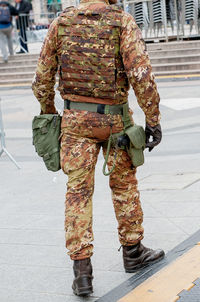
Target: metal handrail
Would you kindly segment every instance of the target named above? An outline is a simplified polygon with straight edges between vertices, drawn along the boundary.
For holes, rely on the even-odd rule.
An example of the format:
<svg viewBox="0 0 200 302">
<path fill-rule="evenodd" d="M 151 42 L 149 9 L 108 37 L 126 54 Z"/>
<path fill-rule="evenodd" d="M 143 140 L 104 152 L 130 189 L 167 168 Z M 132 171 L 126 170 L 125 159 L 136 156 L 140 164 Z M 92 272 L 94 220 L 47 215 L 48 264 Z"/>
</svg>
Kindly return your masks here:
<svg viewBox="0 0 200 302">
<path fill-rule="evenodd" d="M 5 134 L 4 130 L 2 114 L 1 105 L 1 97 L 0 99 L 0 139 L 1 145 L 0 154 L 0 158 L 2 154 L 5 153 L 16 166 L 19 169 L 21 169 L 20 165 L 19 165 L 13 157 L 8 151 L 6 147 Z"/>
<path fill-rule="evenodd" d="M 145 5 L 148 9 L 148 14 L 149 22 L 148 26 L 138 22 L 138 24 L 143 31 L 144 29 L 144 35 L 146 39 L 151 38 L 162 38 L 167 41 L 170 36 L 178 40 L 186 36 L 189 37 L 194 35 L 197 36 L 200 34 L 200 18 L 199 14 L 200 10 L 200 0 L 191 0 L 191 5 L 188 10 L 185 4 L 185 0 L 170 0 L 171 7 L 168 6 L 168 15 L 166 9 L 166 0 L 122 0 L 123 6 L 125 11 L 129 11 L 135 18 L 137 23 L 137 16 L 135 17 L 135 8 L 139 8 L 139 4 Z M 160 3 L 162 10 L 162 21 L 158 22 L 154 21 L 154 6 Z M 169 11 L 173 13 L 173 17 L 174 18 L 170 20 L 169 15 Z M 192 8 L 192 14 L 190 18 L 190 16 L 191 6 Z M 171 10 L 173 5 L 173 12 Z M 170 26 L 169 26 L 168 22 L 170 21 Z M 141 16 L 141 10 L 140 12 L 140 18 Z"/>
</svg>

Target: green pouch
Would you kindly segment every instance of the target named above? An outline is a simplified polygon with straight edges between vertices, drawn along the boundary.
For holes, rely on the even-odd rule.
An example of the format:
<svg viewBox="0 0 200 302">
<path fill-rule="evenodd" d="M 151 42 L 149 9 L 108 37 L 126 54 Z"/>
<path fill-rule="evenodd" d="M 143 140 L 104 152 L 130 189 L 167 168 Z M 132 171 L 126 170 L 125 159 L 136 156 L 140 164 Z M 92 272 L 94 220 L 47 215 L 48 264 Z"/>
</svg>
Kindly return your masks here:
<svg viewBox="0 0 200 302">
<path fill-rule="evenodd" d="M 144 164 L 144 156 L 143 152 L 145 148 L 145 141 L 146 135 L 145 137 L 145 132 L 142 126 L 141 126 L 134 124 L 135 125 L 131 126 L 126 129 L 125 130 L 125 134 L 129 137 L 130 141 L 130 142 L 129 146 L 126 146 L 126 148 L 127 152 L 131 159 L 134 167 L 137 167 Z"/>
<path fill-rule="evenodd" d="M 38 155 L 43 158 L 43 160 L 48 170 L 55 171 L 53 172 L 60 170 L 60 143 L 59 139 L 61 131 L 61 122 L 62 116 L 55 114 L 42 114 L 44 115 L 35 116 L 32 122 L 33 140 L 33 144 Z"/>
</svg>

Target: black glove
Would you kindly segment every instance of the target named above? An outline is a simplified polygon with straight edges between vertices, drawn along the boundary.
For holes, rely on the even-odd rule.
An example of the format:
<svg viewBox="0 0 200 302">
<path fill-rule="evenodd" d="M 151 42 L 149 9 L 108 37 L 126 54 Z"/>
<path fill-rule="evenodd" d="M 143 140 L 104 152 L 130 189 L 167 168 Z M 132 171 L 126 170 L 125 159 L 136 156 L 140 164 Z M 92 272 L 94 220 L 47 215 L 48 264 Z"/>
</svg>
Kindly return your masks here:
<svg viewBox="0 0 200 302">
<path fill-rule="evenodd" d="M 161 142 L 162 136 L 162 132 L 160 124 L 157 125 L 153 127 L 148 124 L 146 124 L 145 132 L 146 136 L 146 148 L 149 148 L 149 152 L 151 152 L 155 146 L 156 146 Z M 150 139 L 151 135 L 153 138 L 153 139 L 151 142 Z"/>
</svg>

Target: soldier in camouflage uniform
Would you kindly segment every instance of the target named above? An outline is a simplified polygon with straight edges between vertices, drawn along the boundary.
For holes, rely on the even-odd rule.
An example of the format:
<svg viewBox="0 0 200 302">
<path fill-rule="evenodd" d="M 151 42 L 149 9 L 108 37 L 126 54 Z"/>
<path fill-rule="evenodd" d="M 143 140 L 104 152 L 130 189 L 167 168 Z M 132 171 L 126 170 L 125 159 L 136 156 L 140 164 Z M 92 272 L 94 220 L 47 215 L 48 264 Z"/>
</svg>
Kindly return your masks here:
<svg viewBox="0 0 200 302">
<path fill-rule="evenodd" d="M 75 294 L 80 295 L 87 295 L 92 293 L 92 267 L 90 259 L 93 253 L 92 210 L 92 198 L 94 187 L 94 173 L 98 155 L 102 146 L 104 157 L 107 149 L 106 143 L 112 128 L 112 133 L 118 133 L 124 129 L 121 110 L 121 105 L 127 103 L 129 86 L 132 85 L 139 104 L 146 117 L 146 128 L 147 146 L 150 150 L 160 142 L 161 136 L 159 105 L 159 97 L 148 55 L 140 31 L 131 15 L 112 5 L 115 0 L 86 0 L 82 0 L 78 8 L 72 7 L 68 8 L 57 18 L 52 22 L 41 52 L 33 84 L 33 91 L 41 106 L 41 114 L 53 114 L 57 112 L 54 103 L 54 94 L 55 77 L 57 70 L 59 75 L 59 90 L 64 102 L 64 109 L 61 127 L 62 131 L 61 148 L 61 167 L 68 176 L 65 217 L 66 245 L 69 254 L 74 263 L 74 270 L 75 278 L 72 286 Z M 110 177 L 110 185 L 115 212 L 118 223 L 119 240 L 122 246 L 124 265 L 126 272 L 133 272 L 164 257 L 164 253 L 161 249 L 155 251 L 145 247 L 141 243 L 143 236 L 143 229 L 142 225 L 143 217 L 137 186 L 136 171 L 126 151 L 117 148 L 116 166 Z M 112 167 L 116 152 L 115 147 L 111 147 L 108 159 L 108 168 Z M 154 137 L 153 141 L 149 141 L 150 136 Z"/>
</svg>

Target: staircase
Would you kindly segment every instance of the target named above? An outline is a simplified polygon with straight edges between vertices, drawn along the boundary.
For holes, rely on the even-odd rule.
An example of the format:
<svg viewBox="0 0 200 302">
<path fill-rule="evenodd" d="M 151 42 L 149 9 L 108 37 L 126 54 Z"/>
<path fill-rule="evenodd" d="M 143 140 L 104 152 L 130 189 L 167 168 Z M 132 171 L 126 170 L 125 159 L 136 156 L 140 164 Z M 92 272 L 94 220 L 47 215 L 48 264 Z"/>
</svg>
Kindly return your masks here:
<svg viewBox="0 0 200 302">
<path fill-rule="evenodd" d="M 194 75 L 200 77 L 200 41 L 186 41 L 182 42 L 176 42 L 160 43 L 148 44 L 147 46 L 149 54 L 155 75 L 157 78 L 170 77 L 177 77 L 190 76 Z"/>
<path fill-rule="evenodd" d="M 3 63 L 3 61 L 0 61 L 0 87 L 7 86 L 30 86 L 33 78 L 37 63 L 37 60 L 39 55 L 37 54 L 17 54 L 19 55 L 10 56 L 9 59 L 8 63 Z"/>
<path fill-rule="evenodd" d="M 182 42 L 156 43 L 151 44 L 147 44 L 148 51 L 156 78 L 183 77 L 196 76 L 200 76 L 200 41 L 186 41 Z M 9 86 L 30 86 L 33 78 L 37 63 L 38 54 L 24 54 L 20 55 L 11 56 L 7 64 L 3 63 L 1 58 L 0 65 L 0 87 Z"/>
</svg>

